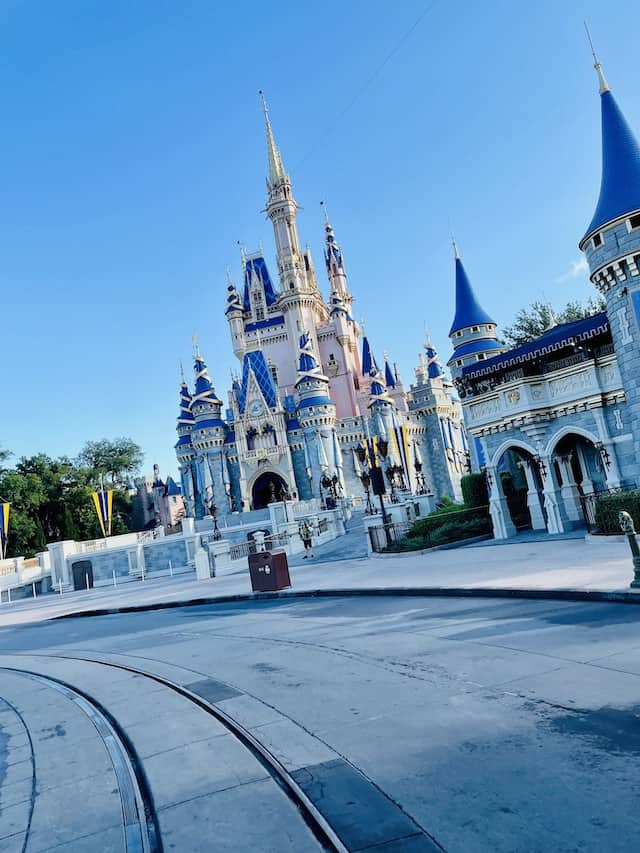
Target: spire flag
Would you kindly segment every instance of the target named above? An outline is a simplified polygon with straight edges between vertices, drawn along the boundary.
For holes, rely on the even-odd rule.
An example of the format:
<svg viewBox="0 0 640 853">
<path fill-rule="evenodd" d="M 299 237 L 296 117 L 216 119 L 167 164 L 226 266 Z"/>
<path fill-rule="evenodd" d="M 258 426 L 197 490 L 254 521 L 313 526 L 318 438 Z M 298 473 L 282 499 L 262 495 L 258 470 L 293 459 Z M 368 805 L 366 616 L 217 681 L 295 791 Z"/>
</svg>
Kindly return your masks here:
<svg viewBox="0 0 640 853">
<path fill-rule="evenodd" d="M 93 502 L 97 513 L 103 537 L 111 536 L 111 528 L 113 505 L 113 491 L 100 490 L 92 493 Z"/>
<path fill-rule="evenodd" d="M 4 559 L 6 552 L 6 545 L 8 537 L 9 527 L 9 515 L 11 503 L 3 501 L 0 504 L 0 559 Z"/>
</svg>

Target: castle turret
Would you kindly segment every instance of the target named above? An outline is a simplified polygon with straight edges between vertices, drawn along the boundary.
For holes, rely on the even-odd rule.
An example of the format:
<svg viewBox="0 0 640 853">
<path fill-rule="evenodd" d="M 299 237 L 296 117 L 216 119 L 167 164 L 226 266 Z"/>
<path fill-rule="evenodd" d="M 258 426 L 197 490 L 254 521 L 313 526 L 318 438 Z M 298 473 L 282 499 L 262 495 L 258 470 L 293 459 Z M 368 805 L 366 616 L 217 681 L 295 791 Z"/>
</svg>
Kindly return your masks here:
<svg viewBox="0 0 640 853">
<path fill-rule="evenodd" d="M 246 349 L 246 344 L 244 332 L 243 312 L 243 308 L 240 296 L 231 278 L 229 271 L 227 271 L 227 296 L 225 313 L 229 324 L 232 343 L 234 354 L 241 359 Z"/>
<path fill-rule="evenodd" d="M 220 483 L 222 469 L 220 458 L 226 438 L 227 426 L 222 417 L 222 402 L 217 396 L 209 376 L 207 366 L 199 351 L 198 343 L 194 340 L 195 351 L 194 360 L 195 387 L 191 405 L 194 418 L 192 434 L 192 443 L 196 456 L 197 485 L 200 498 L 196 503 L 196 517 L 205 516 L 214 503 L 221 500 L 223 490 Z"/>
<path fill-rule="evenodd" d="M 630 432 L 634 437 L 635 458 L 640 458 L 640 397 L 639 388 L 640 362 L 640 335 L 638 329 L 640 318 L 640 271 L 638 263 L 640 252 L 640 146 L 616 101 L 604 76 L 601 65 L 594 51 L 594 66 L 598 77 L 601 106 L 602 166 L 600 193 L 594 215 L 579 245 L 589 264 L 591 281 L 605 297 L 609 324 L 617 357 L 617 361 L 626 395 Z"/>
<path fill-rule="evenodd" d="M 456 301 L 455 316 L 449 334 L 454 350 L 448 364 L 454 376 L 459 375 L 464 366 L 489 358 L 502 352 L 503 348 L 497 339 L 495 322 L 481 306 L 474 292 L 454 241 L 455 274 L 456 278 Z"/>
<path fill-rule="evenodd" d="M 302 330 L 314 328 L 318 322 L 326 322 L 329 313 L 317 287 L 310 250 L 301 251 L 297 226 L 297 214 L 298 206 L 293 195 L 291 180 L 285 169 L 280 152 L 276 144 L 266 103 L 263 96 L 263 105 L 267 142 L 268 166 L 266 215 L 270 218 L 274 230 L 280 285 L 278 304 L 284 316 L 288 340 L 297 340 Z M 320 359 L 320 353 L 314 341 L 316 359 Z"/>
<path fill-rule="evenodd" d="M 352 297 L 348 287 L 346 273 L 344 265 L 343 253 L 336 239 L 333 227 L 330 223 L 326 207 L 323 202 L 323 207 L 325 215 L 325 261 L 332 294 L 338 294 L 347 307 L 351 307 Z"/>
<path fill-rule="evenodd" d="M 309 333 L 305 332 L 299 339 L 299 361 L 296 388 L 299 399 L 297 406 L 298 419 L 304 435 L 305 451 L 312 492 L 316 496 L 321 496 L 321 485 L 323 478 L 336 476 L 342 479 L 342 458 L 336 458 L 336 447 L 340 447 L 335 433 L 336 417 L 336 407 L 329 395 L 329 378 L 324 374 L 316 359 L 314 349 Z"/>
<path fill-rule="evenodd" d="M 192 400 L 183 372 L 180 390 L 180 404 L 177 425 L 178 440 L 175 446 L 176 455 L 180 468 L 182 491 L 185 502 L 187 515 L 193 516 L 195 505 L 195 488 L 196 476 L 193 464 L 195 457 L 195 451 L 192 444 L 192 432 L 194 425 L 194 417 L 191 407 Z"/>
</svg>

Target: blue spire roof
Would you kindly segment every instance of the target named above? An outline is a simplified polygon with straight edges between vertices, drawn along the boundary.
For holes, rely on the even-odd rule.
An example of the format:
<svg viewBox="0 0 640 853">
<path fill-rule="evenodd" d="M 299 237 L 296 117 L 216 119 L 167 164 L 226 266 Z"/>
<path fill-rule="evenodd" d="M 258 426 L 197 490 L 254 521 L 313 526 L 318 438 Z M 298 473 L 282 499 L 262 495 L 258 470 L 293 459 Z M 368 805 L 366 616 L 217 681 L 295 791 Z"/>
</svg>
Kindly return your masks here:
<svg viewBox="0 0 640 853">
<path fill-rule="evenodd" d="M 246 353 L 243 360 L 243 369 L 242 384 L 238 394 L 239 412 L 244 413 L 247 401 L 247 396 L 251 372 L 255 377 L 259 388 L 267 405 L 272 408 L 276 406 L 277 400 L 276 389 L 267 363 L 262 350 L 253 350 Z"/>
<path fill-rule="evenodd" d="M 371 375 L 373 370 L 374 374 L 378 370 L 376 361 L 371 349 L 367 336 L 365 335 L 363 339 L 362 371 L 364 376 Z"/>
<path fill-rule="evenodd" d="M 602 156 L 602 173 L 600 194 L 594 216 L 586 232 L 585 237 L 612 220 L 640 209 L 640 146 L 610 90 L 606 88 L 601 94 Z"/>
<path fill-rule="evenodd" d="M 250 288 L 253 276 L 255 275 L 259 281 L 263 289 L 267 307 L 273 305 L 277 299 L 277 295 L 269 274 L 264 258 L 260 256 L 246 258 L 244 272 L 244 283 L 243 304 L 244 310 L 248 312 L 251 310 L 250 295 Z"/>
<path fill-rule="evenodd" d="M 428 378 L 433 379 L 438 378 L 444 375 L 444 372 L 436 351 L 432 344 L 429 342 L 425 347 L 427 358 Z"/>
<path fill-rule="evenodd" d="M 396 382 L 395 377 L 392 370 L 387 358 L 385 358 L 385 382 L 388 388 L 396 388 Z"/>
<path fill-rule="evenodd" d="M 299 340 L 300 355 L 299 360 L 299 371 L 302 373 L 314 371 L 317 369 L 317 363 L 313 351 L 312 346 L 307 333 L 304 333 Z"/>
<path fill-rule="evenodd" d="M 475 325 L 486 324 L 494 324 L 495 322 L 484 310 L 478 302 L 460 258 L 456 256 L 455 260 L 456 282 L 456 311 L 454 320 L 449 333 L 450 337 L 456 332 Z"/>
<path fill-rule="evenodd" d="M 194 416 L 191 408 L 192 398 L 189 392 L 186 382 L 183 380 L 180 390 L 180 406 L 178 418 L 178 427 L 185 426 L 192 426 L 194 422 Z"/>
<path fill-rule="evenodd" d="M 195 391 L 192 400 L 192 405 L 205 402 L 222 405 L 222 401 L 218 399 L 208 374 L 208 368 L 201 355 L 197 352 L 195 356 L 194 366 L 195 380 Z"/>
</svg>

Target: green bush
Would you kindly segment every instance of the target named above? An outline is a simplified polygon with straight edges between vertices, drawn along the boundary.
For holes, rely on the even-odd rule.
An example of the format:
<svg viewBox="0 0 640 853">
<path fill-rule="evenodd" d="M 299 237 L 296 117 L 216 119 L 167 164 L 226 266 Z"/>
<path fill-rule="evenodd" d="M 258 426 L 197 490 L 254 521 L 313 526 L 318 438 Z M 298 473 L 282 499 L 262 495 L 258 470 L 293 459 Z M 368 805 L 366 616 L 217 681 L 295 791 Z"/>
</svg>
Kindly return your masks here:
<svg viewBox="0 0 640 853">
<path fill-rule="evenodd" d="M 490 518 L 487 516 L 478 516 L 478 517 L 458 522 L 447 522 L 432 533 L 431 538 L 431 544 L 434 546 L 445 544 L 491 533 L 492 529 Z"/>
<path fill-rule="evenodd" d="M 469 508 L 483 506 L 487 506 L 489 502 L 488 490 L 485 475 L 477 473 L 470 473 L 464 475 L 461 479 L 461 487 L 465 506 Z"/>
<path fill-rule="evenodd" d="M 457 505 L 449 505 L 433 512 L 425 518 L 416 521 L 406 535 L 406 539 L 413 541 L 413 548 L 421 548 L 469 537 L 492 531 L 487 507 L 480 507 L 464 508 Z M 467 533 L 467 529 L 475 529 L 474 524 L 478 527 L 479 533 Z M 456 531 L 460 531 L 460 535 L 456 535 Z M 442 529 L 447 529 L 443 535 Z"/>
<path fill-rule="evenodd" d="M 628 512 L 633 519 L 636 530 L 640 530 L 640 490 L 603 495 L 597 498 L 595 512 L 595 520 L 598 531 L 603 534 L 620 534 L 621 530 L 618 515 L 622 511 Z"/>
</svg>

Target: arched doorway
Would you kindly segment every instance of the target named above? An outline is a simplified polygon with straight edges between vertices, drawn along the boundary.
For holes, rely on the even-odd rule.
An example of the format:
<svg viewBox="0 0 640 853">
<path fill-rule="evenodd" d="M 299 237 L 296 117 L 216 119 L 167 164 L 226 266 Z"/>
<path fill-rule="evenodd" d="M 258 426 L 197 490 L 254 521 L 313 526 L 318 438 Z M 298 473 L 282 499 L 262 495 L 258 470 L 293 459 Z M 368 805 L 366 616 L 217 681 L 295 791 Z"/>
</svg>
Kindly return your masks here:
<svg viewBox="0 0 640 853">
<path fill-rule="evenodd" d="M 256 480 L 252 488 L 252 509 L 261 509 L 266 507 L 271 503 L 283 500 L 288 496 L 288 488 L 285 480 L 278 474 L 269 470 L 260 475 Z"/>
<path fill-rule="evenodd" d="M 585 496 L 601 492 L 607 489 L 607 469 L 601 452 L 589 438 L 576 433 L 569 433 L 561 437 L 554 446 L 552 456 L 554 471 L 567 517 L 574 527 L 582 526 L 585 520 L 583 506 Z"/>
<path fill-rule="evenodd" d="M 521 446 L 511 446 L 504 451 L 497 463 L 496 474 L 500 481 L 500 491 L 505 498 L 511 520 L 516 531 L 531 529 L 546 529 L 547 523 L 543 497 L 543 485 L 538 464 L 533 453 Z"/>
</svg>

